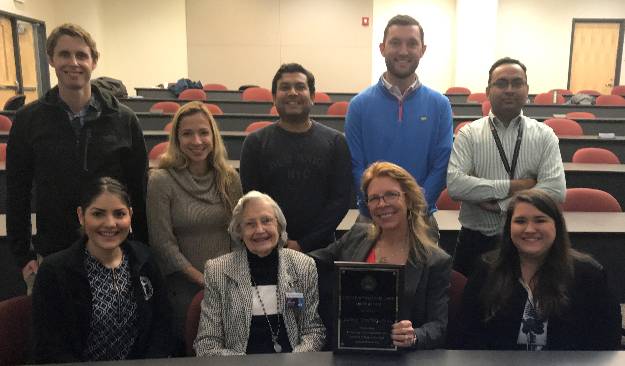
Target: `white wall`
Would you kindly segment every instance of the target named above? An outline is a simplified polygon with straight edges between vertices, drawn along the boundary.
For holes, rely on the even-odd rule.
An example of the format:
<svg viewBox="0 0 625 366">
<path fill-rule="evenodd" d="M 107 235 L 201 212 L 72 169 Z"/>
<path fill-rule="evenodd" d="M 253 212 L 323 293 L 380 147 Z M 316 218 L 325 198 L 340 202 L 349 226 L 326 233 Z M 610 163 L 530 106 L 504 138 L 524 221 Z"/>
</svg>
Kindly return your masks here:
<svg viewBox="0 0 625 366">
<path fill-rule="evenodd" d="M 591 1 L 581 0 L 499 0 L 499 10 L 497 20 L 497 28 L 496 57 L 508 56 L 520 59 L 528 68 L 528 82 L 530 86 L 530 93 L 539 93 L 555 88 L 566 88 L 567 83 L 572 25 L 572 18 L 625 18 L 625 0 L 595 0 Z M 621 76 L 621 84 L 625 83 L 625 79 Z"/>
<path fill-rule="evenodd" d="M 386 69 L 384 59 L 380 54 L 378 45 L 382 42 L 384 29 L 389 19 L 398 14 L 406 14 L 412 16 L 423 26 L 424 34 L 424 42 L 428 47 L 418 67 L 417 73 L 421 82 L 439 91 L 445 91 L 447 87 L 453 84 L 455 50 L 454 46 L 455 40 L 455 0 L 373 0 L 373 31 L 370 56 L 372 59 L 371 82 L 375 83 Z"/>
<path fill-rule="evenodd" d="M 495 46 L 498 35 L 497 22 L 498 0 L 456 0 L 456 40 L 455 44 L 456 54 L 455 70 L 453 86 L 463 86 L 468 88 L 473 92 L 484 92 L 487 84 L 488 70 L 496 58 L 495 51 Z"/>
<path fill-rule="evenodd" d="M 116 78 L 122 80 L 131 95 L 135 93 L 134 87 L 151 87 L 163 82 L 165 86 L 169 82 L 188 76 L 187 59 L 185 0 L 101 0 L 100 21 L 104 30 L 102 38 L 105 48 L 101 53 L 102 61 L 98 68 L 99 74 Z"/>
<path fill-rule="evenodd" d="M 203 82 L 221 83 L 234 90 L 243 84 L 255 84 L 269 88 L 273 77 L 280 64 L 288 62 L 299 62 L 316 76 L 317 91 L 358 91 L 369 84 L 370 54 L 370 28 L 361 26 L 361 16 L 371 16 L 371 0 L 336 1 L 332 0 L 266 0 L 262 1 L 248 0 L 221 1 L 217 0 L 187 0 L 187 22 L 189 73 L 192 79 L 199 79 Z"/>
<path fill-rule="evenodd" d="M 185 7 L 185 0 L 160 0 L 156 2 L 149 0 L 25 0 L 24 4 L 19 4 L 9 0 L 0 0 L 0 9 L 9 12 L 44 21 L 48 33 L 57 26 L 66 22 L 73 22 L 85 28 L 95 40 L 100 56 L 99 64 L 91 77 L 108 76 L 123 80 L 130 94 L 134 94 L 134 86 L 150 86 L 187 76 L 186 26 Z M 55 85 L 57 81 L 54 71 L 50 67 L 51 85 Z"/>
<path fill-rule="evenodd" d="M 452 85 L 466 86 L 477 92 L 485 89 L 489 65 L 501 56 L 517 57 L 528 66 L 530 92 L 535 93 L 567 85 L 572 18 L 625 18 L 625 0 L 382 0 L 232 0 L 228 1 L 212 0 L 26 0 L 23 5 L 10 0 L 0 0 L 0 9 L 45 21 L 48 32 L 62 22 L 73 21 L 86 28 L 95 38 L 103 57 L 93 77 L 105 75 L 123 79 L 132 94 L 134 86 L 150 86 L 187 76 L 205 82 L 221 82 L 233 89 L 246 82 L 268 86 L 280 62 L 299 61 L 316 75 L 319 91 L 359 91 L 379 78 L 386 67 L 378 49 L 386 23 L 394 14 L 405 13 L 413 16 L 422 23 L 428 48 L 417 70 L 421 81 L 441 91 Z M 361 27 L 361 16 L 371 16 L 371 27 Z M 625 84 L 625 56 L 621 65 L 621 84 Z M 52 85 L 57 82 L 51 71 Z"/>
</svg>

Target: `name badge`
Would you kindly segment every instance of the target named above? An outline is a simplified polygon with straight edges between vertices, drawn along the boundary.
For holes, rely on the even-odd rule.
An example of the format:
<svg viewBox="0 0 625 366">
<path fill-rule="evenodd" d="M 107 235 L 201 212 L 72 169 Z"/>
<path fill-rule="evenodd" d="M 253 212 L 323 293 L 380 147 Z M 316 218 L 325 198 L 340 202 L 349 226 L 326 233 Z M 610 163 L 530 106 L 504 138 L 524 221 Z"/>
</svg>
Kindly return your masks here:
<svg viewBox="0 0 625 366">
<path fill-rule="evenodd" d="M 304 300 L 303 293 L 299 292 L 287 292 L 285 293 L 286 301 L 286 306 L 291 308 L 302 309 L 304 305 Z"/>
</svg>

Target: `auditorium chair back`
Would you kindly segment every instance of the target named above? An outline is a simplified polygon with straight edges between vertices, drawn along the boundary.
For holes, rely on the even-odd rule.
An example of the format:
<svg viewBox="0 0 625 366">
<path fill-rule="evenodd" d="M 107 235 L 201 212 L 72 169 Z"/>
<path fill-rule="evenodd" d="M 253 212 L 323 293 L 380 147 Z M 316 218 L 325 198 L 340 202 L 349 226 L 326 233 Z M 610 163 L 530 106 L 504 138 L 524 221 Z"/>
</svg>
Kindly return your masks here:
<svg viewBox="0 0 625 366">
<path fill-rule="evenodd" d="M 29 358 L 29 353 L 31 336 L 32 302 L 30 296 L 18 296 L 0 302 L 0 365 L 12 365 L 23 364 L 27 362 Z"/>
<path fill-rule="evenodd" d="M 326 115 L 332 115 L 345 116 L 347 112 L 349 104 L 349 102 L 345 101 L 337 101 L 339 102 L 335 102 L 329 106 Z"/>
<path fill-rule="evenodd" d="M 241 95 L 242 101 L 253 101 L 268 102 L 272 102 L 273 98 L 270 90 L 260 87 L 252 87 L 245 89 Z"/>
<path fill-rule="evenodd" d="M 467 102 L 471 102 L 482 103 L 487 100 L 488 100 L 486 93 L 482 93 L 481 92 L 477 93 L 471 93 L 467 98 Z"/>
<path fill-rule="evenodd" d="M 570 135 L 571 136 L 582 136 L 584 133 L 582 128 L 580 124 L 573 120 L 561 118 L 551 118 L 544 121 L 546 125 L 553 129 L 554 133 L 558 136 Z"/>
<path fill-rule="evenodd" d="M 163 101 L 153 104 L 150 108 L 150 112 L 157 113 L 176 113 L 180 107 L 181 106 L 177 103 L 172 101 Z"/>
<path fill-rule="evenodd" d="M 589 148 L 581 148 L 576 151 L 572 157 L 572 162 L 575 163 L 598 164 L 621 164 L 618 156 L 608 149 L 588 147 Z"/>
<path fill-rule="evenodd" d="M 601 190 L 588 188 L 568 188 L 566 191 L 566 196 L 564 204 L 562 205 L 563 211 L 576 212 L 623 212 L 619 203 L 610 193 Z"/>
<path fill-rule="evenodd" d="M 179 94 L 178 99 L 181 100 L 197 100 L 202 101 L 206 100 L 206 93 L 201 89 L 185 89 Z"/>
<path fill-rule="evenodd" d="M 316 103 L 321 102 L 330 102 L 332 101 L 330 97 L 327 93 L 321 92 L 315 92 L 314 102 Z"/>
<path fill-rule="evenodd" d="M 456 86 L 457 87 L 450 87 L 446 90 L 445 94 L 454 95 L 467 95 L 471 94 L 471 92 L 469 88 L 464 87 L 460 87 Z"/>
</svg>

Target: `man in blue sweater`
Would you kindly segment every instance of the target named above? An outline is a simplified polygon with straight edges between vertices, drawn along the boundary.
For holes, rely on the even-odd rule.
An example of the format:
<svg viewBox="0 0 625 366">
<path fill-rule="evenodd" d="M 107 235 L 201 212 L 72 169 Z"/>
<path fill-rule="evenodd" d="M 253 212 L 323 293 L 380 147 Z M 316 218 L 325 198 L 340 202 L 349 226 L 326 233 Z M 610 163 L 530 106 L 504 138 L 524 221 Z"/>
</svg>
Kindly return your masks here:
<svg viewBox="0 0 625 366">
<path fill-rule="evenodd" d="M 390 20 L 385 28 L 383 42 L 379 45 L 380 51 L 386 62 L 387 70 L 380 78 L 379 82 L 363 91 L 353 98 L 350 104 L 346 118 L 345 132 L 352 158 L 352 173 L 359 196 L 358 203 L 361 215 L 369 216 L 366 203 L 359 188 L 363 171 L 373 162 L 381 160 L 396 163 L 410 172 L 423 189 L 428 203 L 428 211 L 430 215 L 436 210 L 435 203 L 445 184 L 447 166 L 453 142 L 452 117 L 451 107 L 447 98 L 439 93 L 421 84 L 415 72 L 420 60 L 426 50 L 421 25 L 413 18 L 406 15 L 397 15 Z M 431 221 L 435 224 L 432 216 Z"/>
</svg>

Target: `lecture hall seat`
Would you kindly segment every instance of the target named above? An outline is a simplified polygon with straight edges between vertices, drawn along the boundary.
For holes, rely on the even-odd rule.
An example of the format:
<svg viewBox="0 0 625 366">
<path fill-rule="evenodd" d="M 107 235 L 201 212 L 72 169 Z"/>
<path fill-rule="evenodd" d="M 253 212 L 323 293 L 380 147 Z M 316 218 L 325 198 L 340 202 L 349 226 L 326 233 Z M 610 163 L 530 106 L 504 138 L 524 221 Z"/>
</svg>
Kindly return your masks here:
<svg viewBox="0 0 625 366">
<path fill-rule="evenodd" d="M 221 108 L 217 105 L 209 103 L 206 103 L 205 105 L 212 115 L 223 115 L 224 113 Z"/>
<path fill-rule="evenodd" d="M 208 83 L 203 85 L 203 90 L 207 92 L 212 91 L 225 91 L 229 89 L 224 85 L 216 83 Z"/>
<path fill-rule="evenodd" d="M 614 86 L 611 91 L 611 94 L 614 95 L 618 95 L 624 97 L 625 97 L 625 85 L 617 85 L 619 86 Z"/>
<path fill-rule="evenodd" d="M 172 101 L 163 101 L 153 104 L 150 108 L 150 112 L 155 113 L 176 113 L 180 107 L 181 106 L 177 103 Z"/>
<path fill-rule="evenodd" d="M 11 127 L 12 127 L 12 123 L 11 119 L 4 115 L 0 115 L 0 131 L 6 131 L 6 132 L 10 131 Z"/>
<path fill-rule="evenodd" d="M 572 162 L 575 163 L 602 164 L 621 164 L 618 156 L 608 149 L 600 148 L 587 147 L 578 149 L 572 156 Z"/>
<path fill-rule="evenodd" d="M 573 120 L 582 119 L 596 119 L 596 117 L 593 113 L 589 112 L 581 111 L 576 111 L 574 112 L 570 112 L 566 113 L 565 118 Z"/>
<path fill-rule="evenodd" d="M 460 208 L 460 202 L 454 200 L 449 196 L 447 188 L 445 188 L 441 193 L 438 198 L 436 202 L 436 207 L 441 210 L 459 210 Z"/>
<path fill-rule="evenodd" d="M 623 212 L 619 203 L 610 193 L 601 190 L 588 188 L 568 188 L 566 191 L 566 196 L 564 204 L 562 206 L 563 211 L 574 212 Z"/>
<path fill-rule="evenodd" d="M 597 97 L 595 101 L 595 105 L 602 106 L 625 106 L 625 98 L 619 95 L 601 95 Z"/>
<path fill-rule="evenodd" d="M 321 92 L 315 92 L 314 102 L 316 103 L 321 102 L 332 102 L 331 98 L 330 97 L 327 93 Z"/>
<path fill-rule="evenodd" d="M 562 94 L 557 93 L 556 96 L 556 102 L 554 103 L 553 97 L 553 92 L 549 92 L 545 93 L 541 93 L 536 95 L 533 101 L 533 104 L 547 105 L 552 104 L 562 104 L 566 101 Z"/>
<path fill-rule="evenodd" d="M 488 100 L 486 93 L 471 93 L 467 98 L 467 102 L 469 103 L 474 102 L 478 103 L 482 103 L 487 100 Z"/>
<path fill-rule="evenodd" d="M 27 363 L 29 356 L 31 333 L 32 305 L 31 296 L 23 296 L 25 295 L 11 298 L 0 302 L 0 365 L 15 365 Z"/>
<path fill-rule="evenodd" d="M 580 124 L 573 120 L 562 118 L 551 118 L 544 121 L 547 126 L 551 127 L 554 132 L 557 136 L 562 136 L 566 135 L 573 136 L 582 136 L 584 133 L 582 128 Z"/>
<path fill-rule="evenodd" d="M 465 87 L 460 87 L 456 86 L 454 87 L 450 87 L 446 90 L 445 94 L 454 95 L 470 95 L 471 93 L 470 89 Z"/>
<path fill-rule="evenodd" d="M 326 115 L 330 115 L 345 116 L 347 112 L 349 104 L 349 102 L 345 101 L 340 101 L 332 103 L 327 110 Z"/>
<path fill-rule="evenodd" d="M 245 89 L 241 95 L 242 101 L 246 101 L 271 102 L 274 101 L 270 90 L 260 87 L 250 87 Z"/>
<path fill-rule="evenodd" d="M 269 121 L 258 121 L 250 123 L 247 127 L 246 126 L 245 132 L 250 133 L 268 126 L 273 124 L 273 122 Z"/>
<path fill-rule="evenodd" d="M 189 357 L 195 357 L 195 352 L 193 348 L 193 344 L 198 332 L 199 323 L 201 312 L 201 304 L 203 297 L 204 291 L 202 290 L 195 295 L 190 304 L 188 308 L 186 320 L 185 325 L 185 345 L 186 355 Z"/>
<path fill-rule="evenodd" d="M 150 161 L 151 160 L 159 160 L 162 154 L 165 153 L 168 147 L 168 142 L 161 142 L 154 146 L 150 151 L 148 155 Z"/>
<path fill-rule="evenodd" d="M 181 100 L 197 100 L 202 101 L 206 100 L 207 97 L 205 92 L 201 89 L 185 89 L 179 94 L 178 99 Z"/>
<path fill-rule="evenodd" d="M 172 130 L 173 126 L 173 121 L 168 122 L 164 127 L 163 130 L 167 132 L 170 132 Z"/>
</svg>

